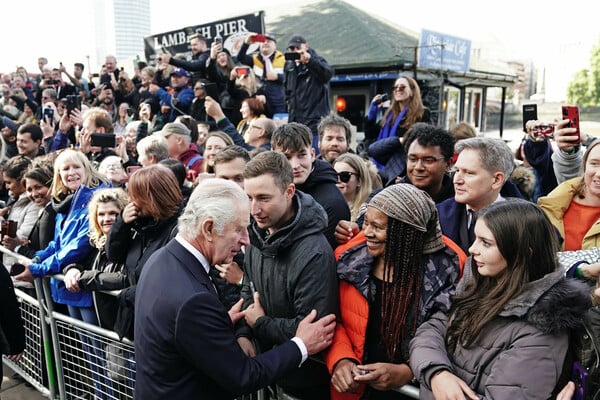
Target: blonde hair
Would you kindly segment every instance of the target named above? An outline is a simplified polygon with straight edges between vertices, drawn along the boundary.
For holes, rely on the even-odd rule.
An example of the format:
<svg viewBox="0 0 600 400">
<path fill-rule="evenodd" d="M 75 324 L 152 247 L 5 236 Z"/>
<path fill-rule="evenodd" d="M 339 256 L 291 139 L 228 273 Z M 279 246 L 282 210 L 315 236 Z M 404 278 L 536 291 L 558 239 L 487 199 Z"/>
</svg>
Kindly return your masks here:
<svg viewBox="0 0 600 400">
<path fill-rule="evenodd" d="M 86 156 L 80 151 L 69 149 L 65 149 L 56 158 L 54 165 L 54 171 L 53 182 L 51 190 L 51 194 L 53 198 L 60 201 L 66 195 L 71 191 L 66 187 L 62 181 L 60 174 L 63 165 L 68 162 L 73 162 L 82 166 L 85 172 L 85 176 L 83 180 L 83 185 L 91 188 L 99 186 L 101 184 L 106 183 L 106 178 L 96 170 Z"/>
<path fill-rule="evenodd" d="M 100 189 L 95 192 L 88 206 L 88 214 L 90 230 L 89 232 L 90 240 L 93 246 L 97 248 L 103 248 L 106 241 L 106 236 L 103 232 L 98 220 L 97 215 L 99 204 L 113 203 L 122 211 L 129 201 L 127 194 L 122 188 L 106 188 L 104 189 Z"/>
<path fill-rule="evenodd" d="M 350 206 L 351 210 L 351 220 L 355 222 L 361 212 L 361 207 L 373 190 L 374 189 L 372 177 L 366 162 L 358 155 L 351 153 L 344 153 L 337 157 L 333 164 L 334 165 L 340 162 L 346 163 L 355 171 L 358 183 L 354 198 Z"/>
</svg>

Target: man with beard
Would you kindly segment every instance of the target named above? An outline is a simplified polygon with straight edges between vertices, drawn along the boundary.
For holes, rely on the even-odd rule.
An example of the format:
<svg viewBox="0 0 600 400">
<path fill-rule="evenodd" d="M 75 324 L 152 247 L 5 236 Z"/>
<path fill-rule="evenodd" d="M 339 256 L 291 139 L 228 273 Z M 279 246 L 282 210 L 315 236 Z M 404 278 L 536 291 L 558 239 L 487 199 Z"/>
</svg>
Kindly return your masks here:
<svg viewBox="0 0 600 400">
<path fill-rule="evenodd" d="M 173 57 L 168 53 L 160 55 L 160 62 L 163 63 L 172 65 L 192 72 L 191 78 L 192 84 L 194 84 L 202 79 L 207 79 L 206 75 L 207 61 L 210 55 L 210 51 L 207 45 L 207 41 L 205 37 L 197 33 L 196 33 L 189 36 L 188 40 L 192 53 L 192 57 L 191 61 L 184 60 Z"/>
<path fill-rule="evenodd" d="M 97 97 L 94 101 L 92 105 L 94 107 L 99 107 L 103 109 L 108 112 L 112 120 L 116 118 L 117 110 L 113 90 L 110 85 L 101 85 L 100 90 Z"/>
<path fill-rule="evenodd" d="M 322 118 L 317 128 L 319 137 L 319 146 L 320 158 L 332 164 L 337 158 L 341 154 L 351 151 L 350 146 L 352 138 L 352 128 L 350 121 L 334 113 L 331 113 Z"/>
</svg>

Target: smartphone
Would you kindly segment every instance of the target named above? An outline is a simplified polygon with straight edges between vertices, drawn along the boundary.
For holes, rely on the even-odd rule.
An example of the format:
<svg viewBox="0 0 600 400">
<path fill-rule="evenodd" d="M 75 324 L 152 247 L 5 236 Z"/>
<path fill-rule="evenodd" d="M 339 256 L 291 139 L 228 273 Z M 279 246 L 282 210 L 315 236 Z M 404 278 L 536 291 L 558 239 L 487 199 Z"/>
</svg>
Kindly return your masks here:
<svg viewBox="0 0 600 400">
<path fill-rule="evenodd" d="M 537 104 L 523 104 L 522 109 L 523 107 L 523 132 L 527 132 L 526 127 L 527 122 L 531 120 L 535 120 L 534 121 L 538 119 L 537 112 Z"/>
<path fill-rule="evenodd" d="M 9 272 L 10 276 L 15 276 L 20 274 L 23 272 L 24 272 L 26 267 L 22 264 L 18 263 L 14 263 L 11 267 Z"/>
<path fill-rule="evenodd" d="M 222 44 L 223 39 L 221 35 L 218 34 L 218 35 L 214 37 L 214 42 L 218 44 Z"/>
<path fill-rule="evenodd" d="M 81 110 L 81 97 L 77 95 L 67 95 L 66 100 L 66 108 L 68 115 L 75 109 Z"/>
<path fill-rule="evenodd" d="M 54 124 L 54 109 L 53 109 L 49 107 L 45 107 L 43 111 L 43 120 L 48 123 L 50 124 Z"/>
<path fill-rule="evenodd" d="M 284 54 L 285 60 L 298 60 L 301 58 L 301 54 L 296 52 L 287 52 L 285 53 Z"/>
<path fill-rule="evenodd" d="M 116 135 L 109 133 L 91 133 L 91 146 L 93 146 L 105 148 L 109 148 L 116 147 Z"/>
<path fill-rule="evenodd" d="M 126 172 L 128 176 L 129 176 L 137 170 L 141 168 L 141 166 L 137 165 L 131 165 L 126 168 Z"/>
<path fill-rule="evenodd" d="M 571 120 L 567 126 L 567 127 L 576 128 L 576 132 L 571 135 L 577 135 L 578 137 L 577 141 L 573 142 L 575 144 L 580 144 L 580 132 L 579 121 L 580 123 L 579 117 L 578 106 L 573 106 L 568 105 L 566 106 L 562 106 L 562 118 Z"/>
<path fill-rule="evenodd" d="M 253 36 L 252 40 L 255 42 L 266 42 L 266 37 L 262 34 L 257 34 Z"/>
<path fill-rule="evenodd" d="M 585 396 L 587 373 L 583 367 L 577 362 L 573 363 L 571 379 L 575 384 L 575 392 L 572 398 L 574 400 L 584 400 Z"/>
<path fill-rule="evenodd" d="M 216 83 L 205 83 L 204 86 L 205 91 L 206 95 L 217 101 L 220 101 L 220 94 Z"/>
<path fill-rule="evenodd" d="M 239 77 L 240 76 L 245 76 L 249 74 L 249 68 L 247 67 L 236 67 L 236 71 Z"/>
</svg>

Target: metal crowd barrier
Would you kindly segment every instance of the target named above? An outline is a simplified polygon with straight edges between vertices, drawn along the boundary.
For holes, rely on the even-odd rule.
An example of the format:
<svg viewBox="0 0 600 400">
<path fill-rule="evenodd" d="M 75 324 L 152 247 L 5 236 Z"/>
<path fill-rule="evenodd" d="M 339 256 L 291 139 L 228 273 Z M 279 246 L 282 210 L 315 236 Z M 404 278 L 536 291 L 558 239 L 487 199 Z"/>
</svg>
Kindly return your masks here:
<svg viewBox="0 0 600 400">
<path fill-rule="evenodd" d="M 135 375 L 134 344 L 126 339 L 120 340 L 116 333 L 70 317 L 54 310 L 54 304 L 51 298 L 50 277 L 35 279 L 36 299 L 19 288 L 14 289 L 20 303 L 22 316 L 26 333 L 26 348 L 19 362 L 14 362 L 5 357 L 1 360 L 43 395 L 51 399 L 87 399 L 126 400 L 133 399 Z M 8 254 L 21 260 L 25 257 L 0 246 L 0 252 Z M 54 275 L 53 278 L 63 280 L 63 275 Z M 106 292 L 114 294 L 119 292 Z"/>
<path fill-rule="evenodd" d="M 116 333 L 70 317 L 54 310 L 50 287 L 50 276 L 35 280 L 36 299 L 17 287 L 15 292 L 20 303 L 26 334 L 26 348 L 20 360 L 16 363 L 3 356 L 2 361 L 29 383 L 43 395 L 53 400 L 90 399 L 123 400 L 133 399 L 133 392 L 135 385 L 135 371 L 134 344 L 125 338 L 120 340 Z M 419 388 L 409 385 L 405 385 L 395 390 L 410 398 L 419 399 Z M 240 397 L 243 400 L 254 399 L 263 400 L 266 396 L 265 391 L 261 390 L 256 393 Z M 0 252 L 8 254 L 20 259 L 25 259 L 22 255 L 13 252 L 0 245 Z M 63 276 L 59 274 L 51 277 L 62 280 Z M 104 293 L 118 294 L 118 290 Z"/>
<path fill-rule="evenodd" d="M 55 398 L 56 388 L 55 370 L 51 350 L 51 338 L 44 308 L 37 299 L 29 295 L 16 287 L 15 292 L 19 302 L 26 335 L 25 348 L 22 356 L 18 362 L 11 361 L 4 356 L 2 361 L 43 395 L 51 399 Z"/>
</svg>

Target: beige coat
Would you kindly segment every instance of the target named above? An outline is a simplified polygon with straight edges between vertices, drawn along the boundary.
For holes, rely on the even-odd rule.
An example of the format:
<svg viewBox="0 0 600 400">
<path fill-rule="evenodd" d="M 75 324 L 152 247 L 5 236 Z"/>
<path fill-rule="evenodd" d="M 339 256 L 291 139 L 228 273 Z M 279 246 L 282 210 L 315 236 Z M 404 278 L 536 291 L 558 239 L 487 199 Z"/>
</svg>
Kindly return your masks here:
<svg viewBox="0 0 600 400">
<path fill-rule="evenodd" d="M 563 218 L 565 213 L 573 200 L 577 188 L 583 178 L 578 177 L 566 181 L 562 183 L 546 196 L 542 197 L 538 199 L 538 204 L 544 211 L 552 223 L 558 230 L 564 239 L 564 223 Z M 600 247 L 600 220 L 597 220 L 591 227 L 585 235 L 581 245 L 581 249 L 589 249 L 595 247 Z"/>
</svg>

